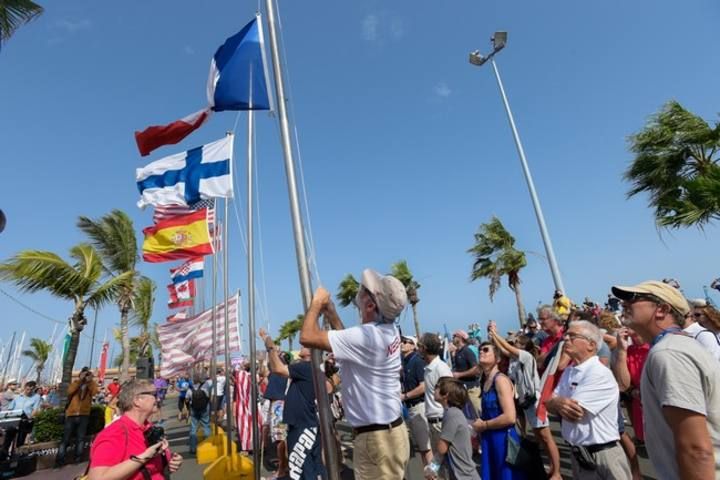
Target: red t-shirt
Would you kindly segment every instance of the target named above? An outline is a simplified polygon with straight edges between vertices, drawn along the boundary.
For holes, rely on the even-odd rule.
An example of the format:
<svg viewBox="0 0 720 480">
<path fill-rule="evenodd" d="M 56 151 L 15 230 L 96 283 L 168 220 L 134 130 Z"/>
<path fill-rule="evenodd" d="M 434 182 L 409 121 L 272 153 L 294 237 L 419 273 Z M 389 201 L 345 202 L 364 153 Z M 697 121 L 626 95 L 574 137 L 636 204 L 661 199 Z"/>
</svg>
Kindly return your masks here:
<svg viewBox="0 0 720 480">
<path fill-rule="evenodd" d="M 92 445 L 90 455 L 90 467 L 104 467 L 113 466 L 129 459 L 131 455 L 139 456 L 147 449 L 143 432 L 151 426 L 149 422 L 141 426 L 124 414 L 119 419 L 108 426 L 98 434 Z M 163 463 L 160 456 L 156 456 L 145 465 L 153 480 L 163 480 Z M 143 473 L 139 470 L 127 480 L 144 480 Z M 171 452 L 167 451 L 166 454 L 169 461 Z"/>
<path fill-rule="evenodd" d="M 113 397 L 116 397 L 120 391 L 121 387 L 120 383 L 116 384 L 113 382 L 108 385 L 107 388 L 110 393 Z"/>
<path fill-rule="evenodd" d="M 544 339 L 541 343 L 540 348 L 540 352 L 544 354 L 549 352 L 564 338 L 564 332 L 561 328 L 556 336 L 549 336 Z"/>
</svg>

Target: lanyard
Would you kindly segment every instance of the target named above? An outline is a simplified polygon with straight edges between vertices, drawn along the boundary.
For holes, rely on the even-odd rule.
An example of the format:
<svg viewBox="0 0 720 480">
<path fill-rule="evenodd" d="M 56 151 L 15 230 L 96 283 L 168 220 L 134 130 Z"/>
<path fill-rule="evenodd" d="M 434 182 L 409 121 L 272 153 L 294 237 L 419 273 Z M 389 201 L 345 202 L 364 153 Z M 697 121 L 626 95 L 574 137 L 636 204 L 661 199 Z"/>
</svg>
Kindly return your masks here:
<svg viewBox="0 0 720 480">
<path fill-rule="evenodd" d="M 677 334 L 681 332 L 683 330 L 679 327 L 672 327 L 665 329 L 659 334 L 655 337 L 651 343 L 651 348 L 661 341 L 664 336 L 671 333 L 673 334 Z"/>
</svg>

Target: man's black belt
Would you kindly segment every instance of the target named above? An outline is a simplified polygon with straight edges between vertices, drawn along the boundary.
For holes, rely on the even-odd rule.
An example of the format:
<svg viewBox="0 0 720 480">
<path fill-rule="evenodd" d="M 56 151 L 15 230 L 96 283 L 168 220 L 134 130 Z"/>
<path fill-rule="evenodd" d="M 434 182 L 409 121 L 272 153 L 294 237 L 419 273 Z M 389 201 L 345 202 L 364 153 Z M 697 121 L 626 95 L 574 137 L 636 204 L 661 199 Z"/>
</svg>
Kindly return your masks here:
<svg viewBox="0 0 720 480">
<path fill-rule="evenodd" d="M 382 430 L 389 430 L 398 426 L 403 423 L 403 419 L 404 418 L 400 417 L 392 422 L 388 424 L 372 424 L 355 428 L 353 430 L 354 434 L 357 435 L 364 433 Z"/>
<path fill-rule="evenodd" d="M 417 397 L 419 398 L 409 399 L 404 401 L 404 405 L 409 408 L 421 403 L 425 401 L 423 397 Z"/>
<path fill-rule="evenodd" d="M 617 445 L 617 441 L 612 441 L 607 443 L 594 445 L 590 445 L 584 446 L 588 451 L 589 452 L 594 454 L 594 453 L 615 447 Z"/>
<path fill-rule="evenodd" d="M 428 423 L 433 424 L 434 424 L 442 422 L 442 418 L 440 417 L 437 417 L 433 418 L 427 418 Z"/>
</svg>

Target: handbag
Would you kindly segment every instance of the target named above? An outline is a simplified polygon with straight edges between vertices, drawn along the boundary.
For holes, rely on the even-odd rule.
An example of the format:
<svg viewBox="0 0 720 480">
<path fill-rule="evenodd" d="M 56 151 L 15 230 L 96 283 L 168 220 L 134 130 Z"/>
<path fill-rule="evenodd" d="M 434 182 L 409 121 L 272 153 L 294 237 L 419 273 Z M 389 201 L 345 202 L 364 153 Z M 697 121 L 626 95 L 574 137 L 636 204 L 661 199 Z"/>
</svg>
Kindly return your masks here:
<svg viewBox="0 0 720 480">
<path fill-rule="evenodd" d="M 527 473 L 529 478 L 538 479 L 546 479 L 547 477 L 540 453 L 540 448 L 536 442 L 527 438 L 513 436 L 511 433 L 516 428 L 514 426 L 508 429 L 506 440 L 506 453 L 505 462 L 512 467 Z"/>
</svg>

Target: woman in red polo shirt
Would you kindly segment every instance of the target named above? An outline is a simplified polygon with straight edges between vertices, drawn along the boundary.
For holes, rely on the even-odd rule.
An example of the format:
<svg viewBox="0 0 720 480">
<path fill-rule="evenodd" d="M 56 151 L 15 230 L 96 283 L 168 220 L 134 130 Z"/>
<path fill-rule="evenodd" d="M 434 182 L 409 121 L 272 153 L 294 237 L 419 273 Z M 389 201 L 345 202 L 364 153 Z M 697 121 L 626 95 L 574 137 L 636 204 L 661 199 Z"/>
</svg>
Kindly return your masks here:
<svg viewBox="0 0 720 480">
<path fill-rule="evenodd" d="M 131 380 L 123 385 L 118 398 L 118 406 L 123 415 L 116 421 L 100 432 L 93 443 L 91 450 L 88 476 L 89 480 L 161 480 L 170 478 L 170 474 L 176 472 L 182 464 L 182 456 L 176 453 L 172 454 L 168 448 L 168 442 L 164 439 L 150 446 L 146 445 L 145 432 L 153 426 L 147 421 L 156 409 L 156 388 L 150 380 Z"/>
</svg>

